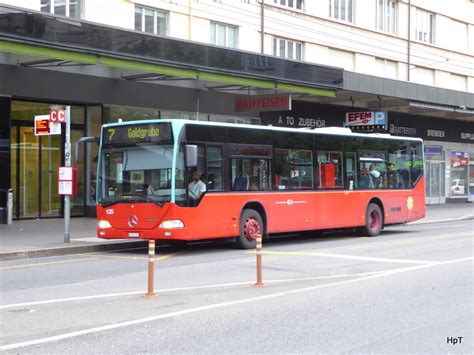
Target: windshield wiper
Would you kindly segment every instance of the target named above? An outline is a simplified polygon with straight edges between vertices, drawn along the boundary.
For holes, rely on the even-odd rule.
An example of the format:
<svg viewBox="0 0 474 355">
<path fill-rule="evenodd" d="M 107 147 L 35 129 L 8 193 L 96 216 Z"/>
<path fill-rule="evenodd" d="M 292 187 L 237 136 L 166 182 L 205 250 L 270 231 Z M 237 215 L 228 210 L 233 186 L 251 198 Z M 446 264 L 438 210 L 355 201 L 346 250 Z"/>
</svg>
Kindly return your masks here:
<svg viewBox="0 0 474 355">
<path fill-rule="evenodd" d="M 156 200 L 148 196 L 140 196 L 140 197 L 145 199 L 147 201 L 152 202 L 160 206 L 161 207 L 163 206 L 165 201 L 162 201 Z M 142 201 L 137 201 L 140 202 L 144 202 Z"/>
<path fill-rule="evenodd" d="M 103 207 L 107 207 L 111 206 L 115 204 L 124 203 L 135 203 L 152 202 L 157 205 L 161 207 L 163 206 L 165 201 L 162 201 L 156 200 L 148 196 L 139 196 L 127 195 L 123 195 L 116 199 L 102 201 L 101 203 Z"/>
<path fill-rule="evenodd" d="M 100 202 L 103 207 L 109 207 L 115 204 L 122 203 L 130 202 L 127 200 L 121 200 L 115 199 L 117 200 L 110 200 L 102 201 Z"/>
</svg>

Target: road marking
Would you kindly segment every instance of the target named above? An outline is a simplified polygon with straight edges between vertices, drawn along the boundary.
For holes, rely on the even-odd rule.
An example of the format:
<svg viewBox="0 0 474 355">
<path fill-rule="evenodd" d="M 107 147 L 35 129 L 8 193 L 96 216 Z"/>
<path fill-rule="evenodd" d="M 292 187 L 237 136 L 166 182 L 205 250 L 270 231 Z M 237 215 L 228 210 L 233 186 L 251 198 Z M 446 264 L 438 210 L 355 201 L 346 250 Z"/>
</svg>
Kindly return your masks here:
<svg viewBox="0 0 474 355">
<path fill-rule="evenodd" d="M 359 260 L 380 262 L 391 263 L 397 263 L 420 264 L 433 264 L 440 263 L 437 261 L 415 260 L 402 259 L 370 257 L 339 254 L 320 252 L 289 252 L 267 251 L 263 251 L 262 254 L 275 255 L 288 255 L 317 256 L 338 258 L 345 259 Z M 251 252 L 245 252 L 248 253 L 256 253 L 253 251 Z"/>
<path fill-rule="evenodd" d="M 368 248 L 373 246 L 372 242 L 371 244 L 361 245 L 362 246 L 349 247 L 345 247 L 343 246 L 342 248 L 353 250 L 351 249 L 359 249 Z"/>
<path fill-rule="evenodd" d="M 96 254 L 89 253 L 85 254 L 76 254 L 85 258 L 81 259 L 76 259 L 59 261 L 39 263 L 32 264 L 18 265 L 0 267 L 0 270 L 16 269 L 30 267 L 43 266 L 47 266 L 57 264 L 61 264 L 68 263 L 85 261 L 96 260 L 100 258 L 113 258 L 120 259 L 143 260 L 148 260 L 148 257 L 135 257 L 117 256 L 101 254 Z M 156 258 L 155 257 L 155 261 L 160 261 L 168 259 L 183 252 L 182 250 L 178 252 L 172 253 Z"/>
<path fill-rule="evenodd" d="M 253 258 L 249 258 L 247 259 L 241 260 L 241 263 L 256 263 L 256 259 L 254 256 Z M 266 261 L 273 260 L 279 260 L 279 258 L 275 256 L 269 256 L 265 258 Z"/>
<path fill-rule="evenodd" d="M 413 243 L 416 241 L 412 240 L 402 240 L 398 241 L 394 241 L 391 243 L 396 244 L 406 244 Z"/>
<path fill-rule="evenodd" d="M 88 253 L 86 254 L 77 254 L 79 255 L 93 259 L 102 258 L 120 259 L 137 260 L 148 260 L 148 256 L 146 257 L 138 257 L 120 256 L 116 255 L 96 254 L 92 254 Z M 179 251 L 179 252 L 172 253 L 156 258 L 155 257 L 155 261 L 160 261 L 168 259 L 176 255 L 183 253 L 183 251 Z"/>
<path fill-rule="evenodd" d="M 16 349 L 34 345 L 42 344 L 76 337 L 105 331 L 113 329 L 122 328 L 134 325 L 142 324 L 163 319 L 169 318 L 221 308 L 272 299 L 283 297 L 293 294 L 306 292 L 331 287 L 356 283 L 369 280 L 412 271 L 420 269 L 462 262 L 474 259 L 473 257 L 459 259 L 446 261 L 433 264 L 428 264 L 409 267 L 398 269 L 390 270 L 373 275 L 366 276 L 355 279 L 341 281 L 293 290 L 244 299 L 219 303 L 187 309 L 139 319 L 112 324 L 66 333 L 44 338 L 28 341 L 0 346 L 0 351 Z"/>
<path fill-rule="evenodd" d="M 134 291 L 119 293 L 96 295 L 50 300 L 28 302 L 4 305 L 0 305 L 0 310 L 3 309 L 24 307 L 49 304 L 79 301 L 86 300 L 125 296 L 142 294 L 146 291 Z M 368 272 L 361 273 L 318 276 L 300 278 L 282 279 L 266 280 L 267 284 L 276 283 L 306 281 L 310 281 L 322 279 L 343 278 L 358 276 L 365 276 L 385 272 L 385 270 L 380 271 Z M 251 281 L 245 281 L 232 283 L 216 284 L 197 286 L 180 287 L 168 289 L 160 289 L 156 291 L 160 293 L 182 291 L 189 291 L 203 289 L 216 288 L 231 287 L 245 285 L 254 285 L 255 280 Z"/>
<path fill-rule="evenodd" d="M 453 238 L 471 236 L 469 237 L 474 237 L 474 233 L 472 232 L 466 232 L 468 233 L 453 234 L 455 233 L 439 235 L 430 239 L 434 240 L 445 239 Z"/>
<path fill-rule="evenodd" d="M 57 264 L 70 263 L 75 262 L 88 261 L 97 258 L 85 258 L 81 259 L 76 259 L 60 261 L 48 262 L 32 264 L 20 265 L 8 266 L 4 267 L 0 267 L 0 271 L 1 270 L 13 269 L 30 267 L 41 266 L 45 266 Z"/>
</svg>

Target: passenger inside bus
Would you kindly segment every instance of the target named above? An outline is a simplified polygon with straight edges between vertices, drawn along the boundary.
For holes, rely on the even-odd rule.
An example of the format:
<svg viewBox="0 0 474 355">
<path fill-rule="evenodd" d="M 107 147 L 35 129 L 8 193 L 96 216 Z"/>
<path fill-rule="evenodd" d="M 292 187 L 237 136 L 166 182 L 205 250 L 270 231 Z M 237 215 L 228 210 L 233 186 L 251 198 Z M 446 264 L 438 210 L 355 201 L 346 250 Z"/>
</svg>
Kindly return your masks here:
<svg viewBox="0 0 474 355">
<path fill-rule="evenodd" d="M 242 172 L 235 178 L 234 183 L 234 190 L 237 191 L 241 191 L 248 190 L 249 184 L 249 178 L 247 174 L 243 174 Z"/>
<path fill-rule="evenodd" d="M 370 164 L 369 167 L 369 178 L 370 176 L 369 184 L 369 188 L 380 188 L 381 183 L 382 179 L 381 177 L 381 173 L 376 169 L 375 164 Z"/>
<path fill-rule="evenodd" d="M 393 189 L 402 187 L 401 179 L 399 174 L 395 168 L 395 166 L 393 163 L 389 163 L 387 167 L 387 180 L 388 188 L 392 188 Z"/>
<path fill-rule="evenodd" d="M 368 169 L 366 167 L 364 162 L 360 171 L 360 176 L 358 180 L 358 187 L 363 189 L 368 188 L 369 188 L 371 183 L 371 179 L 368 173 Z"/>
</svg>

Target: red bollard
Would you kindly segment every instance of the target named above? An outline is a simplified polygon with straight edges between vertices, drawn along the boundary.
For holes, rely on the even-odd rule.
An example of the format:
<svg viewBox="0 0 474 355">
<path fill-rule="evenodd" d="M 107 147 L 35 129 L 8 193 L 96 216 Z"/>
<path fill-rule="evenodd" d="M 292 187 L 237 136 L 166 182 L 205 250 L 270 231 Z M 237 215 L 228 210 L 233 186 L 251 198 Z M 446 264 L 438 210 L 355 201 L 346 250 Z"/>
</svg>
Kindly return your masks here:
<svg viewBox="0 0 474 355">
<path fill-rule="evenodd" d="M 148 292 L 143 296 L 146 297 L 156 297 L 157 295 L 154 291 L 154 272 L 155 250 L 155 240 L 149 240 L 149 250 L 148 254 L 149 258 L 148 267 Z"/>
<path fill-rule="evenodd" d="M 264 286 L 262 278 L 262 236 L 259 234 L 257 234 L 256 239 L 256 250 L 257 270 L 257 282 L 253 285 L 256 287 L 262 287 Z"/>
</svg>

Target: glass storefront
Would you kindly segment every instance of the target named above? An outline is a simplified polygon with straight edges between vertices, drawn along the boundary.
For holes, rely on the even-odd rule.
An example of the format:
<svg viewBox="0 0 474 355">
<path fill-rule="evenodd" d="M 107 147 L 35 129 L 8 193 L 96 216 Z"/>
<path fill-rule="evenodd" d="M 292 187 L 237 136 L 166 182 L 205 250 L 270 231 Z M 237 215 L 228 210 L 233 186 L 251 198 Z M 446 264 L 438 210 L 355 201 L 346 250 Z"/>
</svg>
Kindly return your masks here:
<svg viewBox="0 0 474 355">
<path fill-rule="evenodd" d="M 11 110 L 11 130 L 10 134 L 11 146 L 11 183 L 13 191 L 13 207 L 14 219 L 31 218 L 60 217 L 62 213 L 62 199 L 58 192 L 58 167 L 64 163 L 64 143 L 65 139 L 64 126 L 61 135 L 35 136 L 34 131 L 34 117 L 41 115 L 48 115 L 52 104 L 21 101 L 12 101 Z M 84 173 L 83 160 L 78 165 L 78 196 L 71 197 L 71 216 L 84 216 Z M 75 141 L 84 135 L 84 122 L 85 108 L 78 106 L 71 106 L 71 142 Z"/>
<path fill-rule="evenodd" d="M 468 178 L 469 156 L 468 152 L 458 151 L 451 151 L 450 157 L 451 163 L 451 175 L 450 196 L 455 198 L 458 197 L 467 197 L 468 191 Z"/>
<path fill-rule="evenodd" d="M 468 189 L 468 197 L 469 201 L 474 201 L 474 153 L 470 153 L 469 156 L 469 170 Z"/>
</svg>

